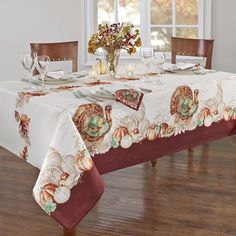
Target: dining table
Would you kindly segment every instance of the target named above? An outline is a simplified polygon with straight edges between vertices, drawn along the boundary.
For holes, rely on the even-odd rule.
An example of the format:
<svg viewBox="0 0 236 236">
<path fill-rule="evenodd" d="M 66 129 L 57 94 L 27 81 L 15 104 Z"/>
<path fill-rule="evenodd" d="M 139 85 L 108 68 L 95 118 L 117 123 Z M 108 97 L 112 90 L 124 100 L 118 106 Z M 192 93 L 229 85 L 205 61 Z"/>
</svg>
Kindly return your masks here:
<svg viewBox="0 0 236 236">
<path fill-rule="evenodd" d="M 106 188 L 101 175 L 120 169 L 150 161 L 155 164 L 156 159 L 178 151 L 190 148 L 235 134 L 236 130 L 236 74 L 220 71 L 207 70 L 206 73 L 180 72 L 158 74 L 152 73 L 147 77 L 140 74 L 129 76 L 123 74 L 112 77 L 101 75 L 92 78 L 88 75 L 81 77 L 73 75 L 64 79 L 46 79 L 43 87 L 38 77 L 33 79 L 36 90 L 29 89 L 29 81 L 19 79 L 0 82 L 0 145 L 40 170 L 39 175 L 33 189 L 33 196 L 38 205 L 49 215 L 64 227 L 64 236 L 70 236 L 75 235 L 75 228 L 101 197 Z"/>
</svg>

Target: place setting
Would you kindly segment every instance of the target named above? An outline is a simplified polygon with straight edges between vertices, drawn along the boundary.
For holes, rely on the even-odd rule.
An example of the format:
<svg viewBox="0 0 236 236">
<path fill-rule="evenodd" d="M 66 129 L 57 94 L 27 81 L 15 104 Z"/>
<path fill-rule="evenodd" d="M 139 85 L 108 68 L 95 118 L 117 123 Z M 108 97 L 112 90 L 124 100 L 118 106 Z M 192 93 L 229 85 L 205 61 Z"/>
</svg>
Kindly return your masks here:
<svg viewBox="0 0 236 236">
<path fill-rule="evenodd" d="M 24 68 L 27 72 L 27 77 L 22 79 L 22 81 L 29 83 L 29 87 L 26 87 L 25 90 L 33 91 L 42 90 L 49 90 L 49 87 L 45 86 L 47 85 L 59 85 L 78 81 L 78 79 L 82 78 L 88 75 L 88 71 L 86 70 L 75 72 L 68 73 L 63 71 L 59 69 L 54 71 L 49 71 L 50 64 L 50 60 L 49 56 L 45 55 L 37 55 L 37 53 L 23 53 L 21 56 L 21 62 Z"/>
</svg>

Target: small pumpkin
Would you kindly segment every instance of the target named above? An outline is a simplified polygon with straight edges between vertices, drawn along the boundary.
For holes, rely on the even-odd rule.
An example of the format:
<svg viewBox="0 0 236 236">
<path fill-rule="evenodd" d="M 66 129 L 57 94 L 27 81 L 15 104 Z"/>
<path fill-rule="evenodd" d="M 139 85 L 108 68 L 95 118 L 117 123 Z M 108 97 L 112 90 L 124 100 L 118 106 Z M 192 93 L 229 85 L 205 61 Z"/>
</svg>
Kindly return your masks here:
<svg viewBox="0 0 236 236">
<path fill-rule="evenodd" d="M 158 135 L 156 131 L 156 127 L 155 124 L 153 124 L 147 129 L 146 136 L 149 141 L 153 141 L 153 140 L 157 139 Z"/>
<path fill-rule="evenodd" d="M 64 156 L 61 161 L 61 167 L 63 171 L 64 172 L 70 174 L 71 174 L 75 173 L 76 169 L 75 171 L 75 157 L 71 155 L 66 155 L 68 156 Z"/>
<path fill-rule="evenodd" d="M 93 162 L 91 158 L 85 156 L 80 153 L 76 156 L 76 168 L 81 172 L 89 171 L 92 167 L 93 166 Z"/>
<path fill-rule="evenodd" d="M 132 137 L 129 135 L 124 136 L 121 140 L 120 143 L 120 144 L 122 148 L 126 149 L 130 147 L 132 145 L 133 141 Z"/>
<path fill-rule="evenodd" d="M 46 163 L 47 161 L 47 166 L 54 166 L 59 167 L 61 163 L 61 156 L 59 152 L 54 148 L 50 147 L 50 148 L 47 154 L 47 158 Z"/>
<path fill-rule="evenodd" d="M 96 60 L 98 61 L 93 65 L 92 70 L 94 70 L 99 74 L 106 74 L 106 67 L 102 60 L 98 58 Z"/>
<path fill-rule="evenodd" d="M 60 204 L 64 203 L 68 201 L 70 197 L 70 189 L 68 187 L 64 186 L 61 186 L 57 188 L 54 194 L 54 199 L 56 203 Z"/>
<path fill-rule="evenodd" d="M 210 115 L 206 117 L 204 121 L 204 125 L 207 127 L 210 127 L 212 125 L 213 121 L 213 119 L 211 115 Z"/>
<path fill-rule="evenodd" d="M 43 205 L 47 202 L 50 201 L 54 201 L 54 194 L 56 190 L 59 187 L 54 184 L 50 183 L 45 185 L 44 185 L 41 191 L 40 196 L 40 200 Z"/>
<path fill-rule="evenodd" d="M 207 116 L 210 116 L 210 110 L 207 108 L 203 108 L 205 109 L 202 109 L 198 116 L 199 120 L 203 122 Z"/>
<path fill-rule="evenodd" d="M 125 136 L 129 134 L 129 133 L 128 129 L 124 126 L 121 125 L 117 128 L 116 128 L 112 136 L 113 140 L 114 140 L 114 139 L 118 141 L 116 142 L 120 142 L 120 140 Z"/>
<path fill-rule="evenodd" d="M 225 107 L 224 113 L 224 117 L 225 121 L 228 121 L 233 119 L 234 118 L 234 114 L 235 112 L 233 108 L 229 107 L 227 107 L 226 109 Z"/>
</svg>

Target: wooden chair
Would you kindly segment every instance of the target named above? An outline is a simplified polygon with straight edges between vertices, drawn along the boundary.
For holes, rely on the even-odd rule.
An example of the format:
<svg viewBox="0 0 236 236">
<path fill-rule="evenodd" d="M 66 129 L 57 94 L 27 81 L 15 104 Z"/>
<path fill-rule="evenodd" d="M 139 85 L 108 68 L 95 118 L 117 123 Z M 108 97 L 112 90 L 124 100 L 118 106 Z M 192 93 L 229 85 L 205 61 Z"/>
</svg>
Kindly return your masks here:
<svg viewBox="0 0 236 236">
<path fill-rule="evenodd" d="M 172 37 L 172 63 L 176 65 L 176 56 L 178 55 L 185 56 L 204 57 L 206 58 L 206 62 L 205 67 L 207 69 L 211 69 L 212 63 L 212 57 L 214 40 L 198 39 L 180 38 L 176 37 Z M 188 151 L 190 155 L 193 151 L 193 148 L 189 148 Z"/>
<path fill-rule="evenodd" d="M 214 40 L 196 39 L 172 37 L 171 42 L 172 40 L 172 63 L 176 65 L 176 56 L 179 55 L 184 56 L 205 57 L 206 59 L 205 69 L 211 69 L 212 61 L 212 57 Z M 157 164 L 157 160 L 154 160 L 150 162 L 154 168 Z M 192 155 L 193 151 L 193 148 L 188 148 L 189 155 Z"/>
<path fill-rule="evenodd" d="M 205 57 L 206 59 L 205 69 L 211 69 L 212 61 L 212 57 L 214 40 L 198 39 L 180 38 L 176 37 L 172 37 L 172 63 L 176 65 L 176 57 L 177 55 L 188 56 L 201 57 Z"/>
<path fill-rule="evenodd" d="M 31 51 L 37 53 L 37 55 L 47 55 L 49 56 L 51 61 L 72 61 L 72 72 L 76 72 L 77 71 L 78 57 L 78 41 L 73 41 L 69 42 L 65 42 L 49 43 L 30 43 Z"/>
</svg>

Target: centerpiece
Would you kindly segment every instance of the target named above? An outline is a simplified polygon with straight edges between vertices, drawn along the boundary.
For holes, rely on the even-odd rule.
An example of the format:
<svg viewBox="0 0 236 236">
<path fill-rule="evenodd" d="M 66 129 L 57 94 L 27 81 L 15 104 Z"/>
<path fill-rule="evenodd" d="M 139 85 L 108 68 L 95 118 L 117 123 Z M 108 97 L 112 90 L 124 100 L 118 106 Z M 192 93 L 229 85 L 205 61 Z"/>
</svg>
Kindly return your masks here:
<svg viewBox="0 0 236 236">
<path fill-rule="evenodd" d="M 116 69 L 119 61 L 120 52 L 122 49 L 126 51 L 130 55 L 136 52 L 138 47 L 141 47 L 142 42 L 141 41 L 139 29 L 135 29 L 133 24 L 129 24 L 119 23 L 115 23 L 111 25 L 105 24 L 100 24 L 96 33 L 92 35 L 88 43 L 88 52 L 94 55 L 98 48 L 103 48 L 108 70 L 111 77 L 114 77 L 116 73 Z"/>
</svg>

